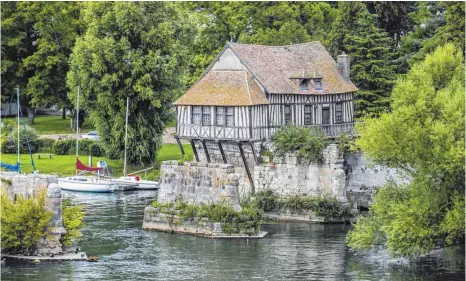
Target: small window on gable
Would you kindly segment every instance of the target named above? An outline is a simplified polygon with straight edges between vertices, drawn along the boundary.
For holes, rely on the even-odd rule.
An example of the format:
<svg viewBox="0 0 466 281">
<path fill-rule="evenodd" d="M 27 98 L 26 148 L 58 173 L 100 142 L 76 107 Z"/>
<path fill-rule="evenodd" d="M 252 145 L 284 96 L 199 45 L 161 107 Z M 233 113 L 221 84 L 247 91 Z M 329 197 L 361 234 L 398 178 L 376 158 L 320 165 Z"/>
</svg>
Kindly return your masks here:
<svg viewBox="0 0 466 281">
<path fill-rule="evenodd" d="M 316 90 L 322 90 L 322 83 L 321 79 L 315 79 L 314 82 L 314 86 Z"/>
<path fill-rule="evenodd" d="M 299 83 L 300 90 L 308 90 L 309 79 L 301 79 L 300 78 Z"/>
</svg>

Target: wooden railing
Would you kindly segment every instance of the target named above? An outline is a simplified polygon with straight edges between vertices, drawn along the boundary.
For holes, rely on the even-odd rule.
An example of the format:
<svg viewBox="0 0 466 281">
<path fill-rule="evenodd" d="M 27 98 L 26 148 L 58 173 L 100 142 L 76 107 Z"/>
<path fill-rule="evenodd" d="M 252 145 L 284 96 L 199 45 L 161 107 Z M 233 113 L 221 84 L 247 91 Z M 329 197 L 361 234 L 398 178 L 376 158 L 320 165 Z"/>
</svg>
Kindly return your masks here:
<svg viewBox="0 0 466 281">
<path fill-rule="evenodd" d="M 324 124 L 307 126 L 307 127 L 312 128 L 321 128 L 325 135 L 329 137 L 336 137 L 342 133 L 350 135 L 354 135 L 356 134 L 355 127 L 356 122 L 352 122 L 353 123 L 328 124 Z"/>
<path fill-rule="evenodd" d="M 269 139 L 274 132 L 282 126 L 256 127 L 251 128 L 246 126 L 240 127 L 230 127 L 208 126 L 204 126 L 192 124 L 178 124 L 178 137 L 182 138 L 185 137 L 189 138 L 206 139 L 229 140 L 258 140 Z M 329 124 L 309 125 L 305 127 L 312 128 L 319 128 L 323 131 L 325 135 L 332 138 L 336 137 L 342 133 L 353 135 L 356 134 L 354 127 L 356 123 L 352 122 L 352 123 Z"/>
</svg>

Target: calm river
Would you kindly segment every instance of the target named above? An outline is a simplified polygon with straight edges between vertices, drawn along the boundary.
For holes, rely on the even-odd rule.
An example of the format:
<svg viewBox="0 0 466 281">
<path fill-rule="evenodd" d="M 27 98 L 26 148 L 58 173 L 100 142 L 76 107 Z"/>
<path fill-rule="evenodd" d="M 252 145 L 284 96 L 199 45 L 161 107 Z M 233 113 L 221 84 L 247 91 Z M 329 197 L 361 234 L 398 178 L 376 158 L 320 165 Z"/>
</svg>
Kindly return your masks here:
<svg viewBox="0 0 466 281">
<path fill-rule="evenodd" d="M 85 205 L 87 209 L 85 220 L 84 239 L 79 245 L 87 254 L 100 256 L 99 262 L 43 262 L 39 264 L 9 261 L 2 265 L 1 280 L 210 280 L 404 280 L 464 280 L 464 246 L 450 247 L 414 261 L 393 259 L 383 253 L 372 253 L 360 254 L 349 251 L 345 244 L 345 236 L 349 226 L 341 225 L 314 225 L 302 223 L 283 223 L 263 227 L 270 233 L 264 240 L 212 240 L 183 235 L 161 233 L 141 230 L 144 207 L 153 200 L 156 192 L 144 191 L 134 192 L 107 194 L 91 194 L 75 193 L 74 201 Z"/>
</svg>

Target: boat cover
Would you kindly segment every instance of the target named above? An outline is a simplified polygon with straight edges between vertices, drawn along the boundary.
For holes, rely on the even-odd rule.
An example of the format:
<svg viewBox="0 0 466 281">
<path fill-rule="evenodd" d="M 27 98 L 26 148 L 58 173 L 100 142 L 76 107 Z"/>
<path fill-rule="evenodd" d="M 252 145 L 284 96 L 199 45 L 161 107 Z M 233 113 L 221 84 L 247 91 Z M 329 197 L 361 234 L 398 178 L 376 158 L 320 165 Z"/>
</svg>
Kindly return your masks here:
<svg viewBox="0 0 466 281">
<path fill-rule="evenodd" d="M 21 171 L 20 170 L 20 163 L 18 163 L 18 162 L 13 165 L 1 162 L 0 163 L 0 167 L 6 169 L 10 171 L 17 172 Z"/>
<path fill-rule="evenodd" d="M 104 168 L 94 167 L 89 167 L 81 163 L 79 159 L 77 157 L 76 159 L 76 168 L 77 170 L 92 171 L 99 171 L 103 169 Z"/>
</svg>

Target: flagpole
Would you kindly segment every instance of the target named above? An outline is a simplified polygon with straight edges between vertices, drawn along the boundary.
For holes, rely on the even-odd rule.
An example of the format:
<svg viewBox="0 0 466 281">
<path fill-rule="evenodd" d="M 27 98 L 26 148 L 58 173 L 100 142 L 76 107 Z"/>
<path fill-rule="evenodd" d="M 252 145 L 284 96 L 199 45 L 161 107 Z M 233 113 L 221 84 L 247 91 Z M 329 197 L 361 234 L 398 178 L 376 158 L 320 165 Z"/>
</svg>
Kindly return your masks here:
<svg viewBox="0 0 466 281">
<path fill-rule="evenodd" d="M 78 160 L 78 154 L 79 146 L 78 142 L 79 138 L 79 104 L 80 90 L 80 86 L 78 86 L 77 89 L 77 102 L 76 119 L 76 157 Z M 76 175 L 78 174 L 78 170 L 76 168 Z"/>
<path fill-rule="evenodd" d="M 17 128 L 17 159 L 18 165 L 20 162 L 20 118 L 19 114 L 20 110 L 19 90 L 19 85 L 17 88 L 17 123 L 18 121 Z M 18 172 L 19 173 L 20 173 L 19 169 Z"/>
<path fill-rule="evenodd" d="M 129 106 L 129 97 L 127 97 L 126 115 L 125 135 L 125 146 L 124 157 L 124 161 L 123 176 L 126 176 L 127 174 L 127 166 L 126 168 L 127 162 L 127 140 L 128 128 L 128 124 Z"/>
</svg>

